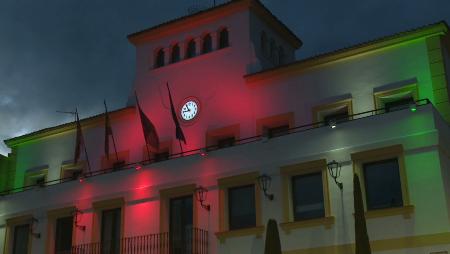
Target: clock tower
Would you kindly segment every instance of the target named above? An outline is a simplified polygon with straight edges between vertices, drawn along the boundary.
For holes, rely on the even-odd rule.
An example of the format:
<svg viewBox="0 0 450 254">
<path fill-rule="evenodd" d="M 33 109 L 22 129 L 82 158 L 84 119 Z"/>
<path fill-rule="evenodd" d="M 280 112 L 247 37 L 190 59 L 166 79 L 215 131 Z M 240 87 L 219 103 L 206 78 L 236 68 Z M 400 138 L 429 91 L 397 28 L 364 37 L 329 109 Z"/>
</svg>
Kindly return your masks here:
<svg viewBox="0 0 450 254">
<path fill-rule="evenodd" d="M 205 132 L 238 124 L 242 136 L 255 135 L 254 114 L 255 107 L 262 107 L 252 93 L 252 89 L 245 84 L 244 76 L 267 68 L 271 68 L 294 61 L 294 51 L 301 46 L 301 41 L 284 25 L 277 19 L 258 0 L 234 0 L 207 10 L 176 19 L 148 29 L 129 35 L 129 40 L 136 48 L 136 77 L 134 87 L 141 100 L 141 105 L 155 125 L 161 141 L 174 141 L 175 127 L 171 118 L 168 93 L 164 86 L 168 82 L 171 88 L 175 109 L 187 140 L 186 150 L 206 146 Z"/>
</svg>

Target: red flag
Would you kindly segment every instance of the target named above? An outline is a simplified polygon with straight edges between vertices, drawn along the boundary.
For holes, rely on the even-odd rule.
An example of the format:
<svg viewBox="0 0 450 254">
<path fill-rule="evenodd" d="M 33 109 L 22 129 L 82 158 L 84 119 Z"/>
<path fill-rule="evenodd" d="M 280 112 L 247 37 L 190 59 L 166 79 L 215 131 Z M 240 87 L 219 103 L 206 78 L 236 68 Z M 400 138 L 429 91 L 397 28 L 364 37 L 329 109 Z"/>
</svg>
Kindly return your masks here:
<svg viewBox="0 0 450 254">
<path fill-rule="evenodd" d="M 112 136 L 113 136 L 112 129 L 111 125 L 110 124 L 109 115 L 106 104 L 106 101 L 104 101 L 105 111 L 105 145 L 104 149 L 106 157 L 109 161 L 109 137 Z"/>
<path fill-rule="evenodd" d="M 82 130 L 79 117 L 78 114 L 78 112 L 76 112 L 76 122 L 77 128 L 76 139 L 75 152 L 74 157 L 74 161 L 73 159 L 74 164 L 77 164 L 80 157 L 81 150 L 81 146 L 84 145 L 83 142 L 82 134 Z"/>
<path fill-rule="evenodd" d="M 153 124 L 150 120 L 145 114 L 142 110 L 139 103 L 137 95 L 135 94 L 136 98 L 136 102 L 138 107 L 141 123 L 146 144 L 150 146 L 153 150 L 154 151 L 158 151 L 159 149 L 159 139 L 157 134 L 156 129 Z"/>
<path fill-rule="evenodd" d="M 178 120 L 173 103 L 171 94 L 170 89 L 168 83 L 166 83 L 169 95 L 170 104 L 171 108 L 171 112 L 174 123 L 176 127 L 176 137 L 179 141 L 183 141 L 185 145 L 186 143 L 186 139 L 183 132 Z"/>
</svg>

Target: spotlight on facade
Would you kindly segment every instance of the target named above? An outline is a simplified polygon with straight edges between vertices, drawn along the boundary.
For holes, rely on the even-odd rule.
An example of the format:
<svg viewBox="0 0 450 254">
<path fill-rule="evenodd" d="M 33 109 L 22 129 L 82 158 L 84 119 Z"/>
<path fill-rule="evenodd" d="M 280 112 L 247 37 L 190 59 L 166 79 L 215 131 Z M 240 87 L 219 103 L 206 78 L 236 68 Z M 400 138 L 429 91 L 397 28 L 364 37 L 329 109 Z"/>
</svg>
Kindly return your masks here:
<svg viewBox="0 0 450 254">
<path fill-rule="evenodd" d="M 142 169 L 142 165 L 140 164 L 136 164 L 135 166 L 135 170 L 138 171 Z"/>
<path fill-rule="evenodd" d="M 272 200 L 274 199 L 274 195 L 272 194 L 268 194 L 268 189 L 269 189 L 271 185 L 271 180 L 273 179 L 269 176 L 265 174 L 263 174 L 257 178 L 259 186 L 262 189 L 265 196 L 266 197 L 270 200 Z"/>
<path fill-rule="evenodd" d="M 341 164 L 333 160 L 333 161 L 327 164 L 327 167 L 330 175 L 334 180 L 338 187 L 342 190 L 343 188 L 343 183 L 337 181 L 337 178 L 340 177 L 341 168 Z"/>
<path fill-rule="evenodd" d="M 206 157 L 208 154 L 206 149 L 204 148 L 203 147 L 200 151 L 200 155 L 203 157 Z"/>
<path fill-rule="evenodd" d="M 337 122 L 334 118 L 332 121 L 331 119 L 328 123 L 328 125 L 331 126 L 329 127 L 333 129 L 337 127 Z"/>
<path fill-rule="evenodd" d="M 82 183 L 85 181 L 85 180 L 83 176 L 79 176 L 78 179 L 79 182 Z"/>
<path fill-rule="evenodd" d="M 196 197 L 198 202 L 200 202 L 201 207 L 208 211 L 210 211 L 210 205 L 208 205 L 204 204 L 205 199 L 206 201 L 208 190 L 202 186 L 200 186 L 195 190 L 196 194 Z"/>
<path fill-rule="evenodd" d="M 417 106 L 415 102 L 414 101 L 410 103 L 409 107 L 411 112 L 416 112 L 417 110 Z"/>
</svg>

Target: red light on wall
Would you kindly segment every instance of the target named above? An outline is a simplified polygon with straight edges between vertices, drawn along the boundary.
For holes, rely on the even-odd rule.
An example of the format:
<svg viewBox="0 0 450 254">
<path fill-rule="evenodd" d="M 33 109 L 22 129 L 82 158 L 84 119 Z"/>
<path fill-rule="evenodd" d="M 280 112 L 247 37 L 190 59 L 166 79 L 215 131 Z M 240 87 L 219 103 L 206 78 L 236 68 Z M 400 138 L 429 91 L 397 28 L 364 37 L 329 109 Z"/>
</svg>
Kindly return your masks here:
<svg viewBox="0 0 450 254">
<path fill-rule="evenodd" d="M 79 180 L 80 183 L 83 183 L 84 182 L 84 178 L 82 177 L 80 177 Z"/>
<path fill-rule="evenodd" d="M 206 149 L 201 149 L 200 154 L 203 158 L 204 157 L 208 155 Z"/>
<path fill-rule="evenodd" d="M 136 171 L 138 171 L 142 169 L 142 166 L 140 165 L 136 165 L 135 168 Z"/>
</svg>

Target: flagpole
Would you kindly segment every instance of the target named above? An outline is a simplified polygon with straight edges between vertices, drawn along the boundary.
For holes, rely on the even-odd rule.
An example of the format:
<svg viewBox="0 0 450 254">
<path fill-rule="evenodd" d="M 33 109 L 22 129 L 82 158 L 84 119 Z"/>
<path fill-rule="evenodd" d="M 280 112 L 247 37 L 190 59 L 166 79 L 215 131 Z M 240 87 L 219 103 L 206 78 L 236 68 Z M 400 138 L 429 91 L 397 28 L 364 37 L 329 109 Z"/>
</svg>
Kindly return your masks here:
<svg viewBox="0 0 450 254">
<path fill-rule="evenodd" d="M 145 135 L 145 132 L 144 135 L 145 145 L 148 157 L 148 158 L 149 163 L 151 159 L 150 152 L 148 146 L 147 139 Z M 135 92 L 136 103 L 138 107 L 139 111 L 140 109 L 139 101 L 137 95 L 136 90 L 135 89 L 134 94 Z"/>
<path fill-rule="evenodd" d="M 88 167 L 89 173 L 91 173 L 91 168 L 89 159 L 86 146 L 86 141 L 85 143 L 84 137 L 85 136 L 81 135 L 82 140 L 83 140 L 85 155 Z M 76 115 L 78 123 L 80 123 L 78 112 L 76 107 Z M 81 124 L 80 125 L 81 127 Z"/>
<path fill-rule="evenodd" d="M 114 152 L 115 150 L 116 162 L 118 162 L 119 161 L 118 152 L 117 152 L 115 140 L 113 132 L 111 130 L 111 137 L 113 142 Z M 104 100 L 104 103 L 106 114 L 108 114 L 108 108 L 107 110 L 106 100 Z M 108 117 L 109 119 L 109 116 Z"/>
<path fill-rule="evenodd" d="M 181 156 L 183 156 L 183 152 L 184 154 L 181 142 L 181 140 L 177 140 L 179 141 L 179 144 L 181 152 Z"/>
</svg>

